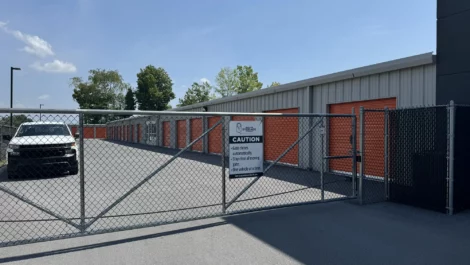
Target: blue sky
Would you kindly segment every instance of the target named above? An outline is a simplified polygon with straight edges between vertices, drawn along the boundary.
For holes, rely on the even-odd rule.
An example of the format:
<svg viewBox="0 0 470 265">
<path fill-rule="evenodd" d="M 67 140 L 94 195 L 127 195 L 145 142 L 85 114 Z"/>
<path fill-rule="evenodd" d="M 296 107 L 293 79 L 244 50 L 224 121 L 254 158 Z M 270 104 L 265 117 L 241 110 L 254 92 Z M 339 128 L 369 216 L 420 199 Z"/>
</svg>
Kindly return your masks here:
<svg viewBox="0 0 470 265">
<path fill-rule="evenodd" d="M 348 69 L 436 50 L 436 0 L 400 0 L 388 1 L 366 0 L 249 0 L 227 1 L 203 0 L 169 1 L 147 0 L 122 1 L 116 0 L 16 0 L 0 2 L 0 107 L 9 107 L 10 66 L 21 67 L 23 71 L 15 72 L 15 106 L 37 108 L 41 102 L 47 108 L 77 108 L 78 104 L 73 101 L 69 81 L 74 75 L 86 78 L 89 68 L 117 69 L 128 83 L 135 87 L 138 70 L 149 64 L 165 68 L 174 82 L 173 89 L 177 98 L 170 103 L 175 106 L 191 83 L 205 78 L 214 83 L 214 78 L 221 67 L 241 65 L 252 65 L 264 87 L 274 81 L 286 83 Z"/>
</svg>

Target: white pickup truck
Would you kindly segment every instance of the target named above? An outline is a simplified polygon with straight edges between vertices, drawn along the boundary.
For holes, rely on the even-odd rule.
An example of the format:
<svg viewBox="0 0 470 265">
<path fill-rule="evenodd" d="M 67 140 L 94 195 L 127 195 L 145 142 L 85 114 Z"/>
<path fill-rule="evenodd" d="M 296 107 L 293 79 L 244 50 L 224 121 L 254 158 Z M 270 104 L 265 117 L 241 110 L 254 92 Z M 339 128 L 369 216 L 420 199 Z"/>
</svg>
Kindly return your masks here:
<svg viewBox="0 0 470 265">
<path fill-rule="evenodd" d="M 28 122 L 20 125 L 16 133 L 10 141 L 7 150 L 7 169 L 9 178 L 14 178 L 21 174 L 48 177 L 46 176 L 60 174 L 67 172 L 71 175 L 78 174 L 77 149 L 76 142 L 69 129 L 65 123 L 57 122 Z"/>
</svg>

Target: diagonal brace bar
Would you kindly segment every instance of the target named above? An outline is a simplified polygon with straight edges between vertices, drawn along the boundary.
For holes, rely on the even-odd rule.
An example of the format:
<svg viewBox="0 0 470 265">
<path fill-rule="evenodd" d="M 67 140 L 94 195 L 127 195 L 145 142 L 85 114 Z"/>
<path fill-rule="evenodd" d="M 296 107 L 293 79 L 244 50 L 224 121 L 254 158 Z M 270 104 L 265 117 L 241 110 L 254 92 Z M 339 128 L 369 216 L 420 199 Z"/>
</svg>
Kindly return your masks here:
<svg viewBox="0 0 470 265">
<path fill-rule="evenodd" d="M 321 123 L 323 118 L 315 124 L 306 132 L 300 137 L 287 149 L 274 161 L 264 170 L 263 175 L 264 175 L 276 164 L 293 148 L 315 128 Z M 229 208 L 235 201 L 239 198 L 253 185 L 263 176 L 259 176 L 252 180 L 240 193 L 239 193 L 226 205 L 225 209 Z"/>
<path fill-rule="evenodd" d="M 13 191 L 5 187 L 0 186 L 0 190 L 24 202 L 48 214 L 72 226 L 78 229 L 81 229 L 81 226 L 78 224 L 76 224 L 67 218 L 61 215 L 55 213 L 45 207 L 38 204 L 21 195 L 20 195 Z"/>
<path fill-rule="evenodd" d="M 190 148 L 194 144 L 201 139 L 220 124 L 221 124 L 224 119 L 220 119 L 217 123 L 197 138 L 189 144 L 183 149 L 181 150 L 170 159 L 145 178 L 140 182 L 133 187 L 127 192 L 119 198 L 94 218 L 88 222 L 84 228 L 85 231 L 89 227 L 95 222 L 102 217 L 108 212 L 121 202 L 136 190 L 156 175 L 162 170 L 170 164 L 184 152 Z"/>
</svg>

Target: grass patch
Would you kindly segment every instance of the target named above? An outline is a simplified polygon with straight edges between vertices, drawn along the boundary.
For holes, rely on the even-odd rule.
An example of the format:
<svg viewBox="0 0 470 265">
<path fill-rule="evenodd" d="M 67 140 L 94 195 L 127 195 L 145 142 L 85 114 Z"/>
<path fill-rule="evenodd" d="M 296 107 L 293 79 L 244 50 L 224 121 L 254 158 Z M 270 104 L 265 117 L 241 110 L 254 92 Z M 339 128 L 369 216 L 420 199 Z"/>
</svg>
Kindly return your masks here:
<svg viewBox="0 0 470 265">
<path fill-rule="evenodd" d="M 0 167 L 4 166 L 4 164 L 5 166 L 7 162 L 5 161 L 7 160 L 0 160 Z"/>
</svg>

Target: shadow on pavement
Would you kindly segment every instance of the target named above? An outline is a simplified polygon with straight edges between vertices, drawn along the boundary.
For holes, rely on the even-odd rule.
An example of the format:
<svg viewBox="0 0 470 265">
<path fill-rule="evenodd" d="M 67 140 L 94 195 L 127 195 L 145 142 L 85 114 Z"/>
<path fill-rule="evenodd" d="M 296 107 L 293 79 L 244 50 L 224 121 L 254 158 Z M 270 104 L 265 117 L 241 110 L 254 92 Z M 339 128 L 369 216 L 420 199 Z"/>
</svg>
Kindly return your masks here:
<svg viewBox="0 0 470 265">
<path fill-rule="evenodd" d="M 268 211 L 223 217 L 225 221 L 165 232 L 88 245 L 4 258 L 0 259 L 0 263 L 18 261 L 87 250 L 157 238 L 229 224 L 234 226 L 258 240 L 272 247 L 303 264 L 468 264 L 470 243 L 470 212 L 451 217 L 438 213 L 391 203 L 383 203 L 365 206 L 360 206 L 342 202 L 336 202 Z M 243 239 L 233 237 L 233 244 L 244 244 Z"/>
<path fill-rule="evenodd" d="M 228 224 L 224 221 L 219 222 L 191 227 L 180 229 L 159 233 L 134 237 L 111 241 L 93 244 L 74 247 L 61 249 L 50 251 L 43 252 L 24 255 L 10 257 L 4 258 L 0 258 L 0 263 L 4 263 L 39 258 L 50 256 L 70 253 L 99 248 L 128 243 L 156 238 L 178 234 L 188 232 L 200 230 Z"/>
<path fill-rule="evenodd" d="M 470 213 L 459 216 L 448 216 L 438 213 L 391 203 L 384 203 L 362 206 L 341 202 L 283 209 L 275 211 L 260 212 L 247 215 L 231 216 L 223 219 L 257 239 L 273 247 L 303 264 L 468 264 L 470 257 Z"/>
<path fill-rule="evenodd" d="M 30 173 L 28 174 L 21 174 L 17 176 L 14 178 L 8 178 L 8 174 L 5 165 L 5 167 L 0 169 L 0 183 L 5 182 L 14 182 L 29 181 L 34 180 L 53 179 L 62 178 L 73 177 L 73 176 L 66 173 L 58 172 L 35 172 L 34 175 Z"/>
<path fill-rule="evenodd" d="M 283 181 L 292 183 L 310 188 L 320 188 L 321 183 L 320 172 L 297 168 L 293 166 L 283 165 L 275 165 L 266 173 L 265 177 L 267 177 Z M 340 174 L 324 173 L 324 183 L 325 191 L 345 196 L 350 196 L 352 193 L 352 187 L 351 178 Z M 190 160 L 215 166 L 221 166 L 221 156 L 214 154 L 206 154 L 197 152 L 187 151 L 180 155 L 181 158 Z M 181 150 L 177 149 L 167 148 L 126 142 L 105 140 L 108 142 L 119 145 L 154 152 L 171 156 L 175 155 Z M 266 161 L 265 168 L 271 163 Z M 226 159 L 226 163 L 228 166 L 228 156 Z"/>
</svg>

